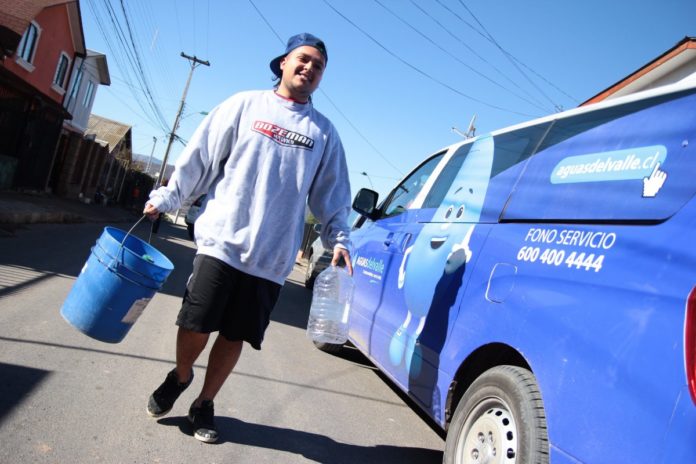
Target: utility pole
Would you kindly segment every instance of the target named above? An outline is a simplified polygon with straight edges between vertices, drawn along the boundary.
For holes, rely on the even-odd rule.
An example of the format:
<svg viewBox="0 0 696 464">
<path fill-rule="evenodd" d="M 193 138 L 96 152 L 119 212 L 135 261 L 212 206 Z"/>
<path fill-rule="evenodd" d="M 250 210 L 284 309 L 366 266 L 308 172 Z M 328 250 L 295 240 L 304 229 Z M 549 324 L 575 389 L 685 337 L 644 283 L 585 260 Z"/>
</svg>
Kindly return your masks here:
<svg viewBox="0 0 696 464">
<path fill-rule="evenodd" d="M 194 69 L 199 65 L 211 66 L 208 61 L 201 60 L 194 56 L 188 56 L 183 51 L 180 55 L 190 61 L 190 70 L 187 81 L 185 86 L 180 104 L 165 152 L 160 172 L 155 185 L 155 189 L 161 185 L 171 147 L 176 137 L 176 131 L 178 127 L 184 107 L 188 90 Z"/>
<path fill-rule="evenodd" d="M 145 172 L 148 176 L 150 173 L 149 173 L 153 156 L 155 147 L 157 142 L 157 138 L 153 136 L 153 146 L 151 151 L 145 171 Z"/>
<path fill-rule="evenodd" d="M 180 104 L 164 155 L 161 168 L 153 189 L 157 189 L 161 185 L 167 164 L 169 153 L 174 140 L 176 137 L 176 131 L 178 127 L 184 107 L 188 90 L 194 69 L 199 65 L 211 66 L 208 61 L 201 60 L 194 56 L 189 56 L 182 52 L 181 51 L 181 56 L 189 60 L 190 64 L 190 70 L 187 81 L 185 86 Z M 162 215 L 161 213 L 152 226 L 151 233 L 157 234 Z"/>
</svg>

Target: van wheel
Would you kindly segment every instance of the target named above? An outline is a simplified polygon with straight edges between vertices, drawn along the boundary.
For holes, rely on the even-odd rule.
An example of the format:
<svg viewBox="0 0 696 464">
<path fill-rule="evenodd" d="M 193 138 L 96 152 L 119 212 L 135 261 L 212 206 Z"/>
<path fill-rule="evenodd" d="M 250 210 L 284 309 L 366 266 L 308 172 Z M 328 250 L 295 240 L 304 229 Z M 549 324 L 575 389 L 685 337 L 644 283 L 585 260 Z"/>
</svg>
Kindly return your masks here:
<svg viewBox="0 0 696 464">
<path fill-rule="evenodd" d="M 304 284 L 306 289 L 312 290 L 315 280 L 316 276 L 314 275 L 314 271 L 315 265 L 312 259 L 311 253 L 307 260 L 307 265 Z"/>
<path fill-rule="evenodd" d="M 547 464 L 549 460 L 547 425 L 541 397 L 535 378 L 529 370 L 514 366 L 504 365 L 492 368 L 477 378 L 464 394 L 456 409 L 448 431 L 443 462 L 447 464 L 454 464 L 494 462 L 510 464 L 517 463 L 536 463 Z"/>
<path fill-rule="evenodd" d="M 317 342 L 313 342 L 316 347 L 320 350 L 327 353 L 331 354 L 335 354 L 339 353 L 344 345 L 340 344 L 336 344 Z"/>
</svg>

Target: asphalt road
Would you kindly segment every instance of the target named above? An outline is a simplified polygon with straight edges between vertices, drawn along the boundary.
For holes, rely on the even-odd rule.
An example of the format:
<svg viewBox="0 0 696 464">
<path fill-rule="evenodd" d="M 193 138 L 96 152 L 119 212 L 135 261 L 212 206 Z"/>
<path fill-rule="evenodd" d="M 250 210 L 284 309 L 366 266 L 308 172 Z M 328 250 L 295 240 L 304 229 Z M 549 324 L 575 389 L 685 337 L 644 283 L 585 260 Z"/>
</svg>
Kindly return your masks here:
<svg viewBox="0 0 696 464">
<path fill-rule="evenodd" d="M 194 385 L 184 393 L 168 417 L 153 420 L 144 413 L 147 399 L 173 365 L 175 330 L 174 322 L 194 252 L 183 226 L 164 224 L 151 243 L 175 263 L 176 269 L 121 344 L 108 344 L 87 337 L 68 324 L 60 315 L 60 308 L 105 224 L 75 224 L 71 225 L 34 225 L 16 230 L 14 236 L 0 236 L 0 463 L 365 463 L 435 464 L 442 461 L 443 441 L 376 372 L 373 366 L 355 350 L 348 350 L 339 357 L 317 351 L 304 335 L 311 294 L 301 286 L 303 271 L 300 262 L 286 283 L 261 352 L 245 347 L 240 362 L 216 399 L 216 413 L 221 435 L 219 442 L 211 445 L 195 441 L 185 416 L 201 385 L 207 358 L 207 349 L 196 364 Z M 148 224 L 137 228 L 136 234 L 147 239 Z"/>
</svg>

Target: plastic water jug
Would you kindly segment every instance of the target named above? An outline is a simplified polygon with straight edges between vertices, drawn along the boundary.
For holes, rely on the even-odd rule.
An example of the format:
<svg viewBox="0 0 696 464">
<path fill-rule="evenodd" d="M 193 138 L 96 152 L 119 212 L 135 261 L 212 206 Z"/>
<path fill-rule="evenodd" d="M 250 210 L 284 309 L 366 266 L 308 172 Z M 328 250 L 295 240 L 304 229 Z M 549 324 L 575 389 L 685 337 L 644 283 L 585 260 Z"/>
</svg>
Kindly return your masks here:
<svg viewBox="0 0 696 464">
<path fill-rule="evenodd" d="M 345 268 L 334 266 L 330 266 L 316 277 L 314 288 L 307 329 L 307 336 L 317 343 L 342 344 L 347 341 L 349 327 L 348 320 L 354 285 L 352 278 Z"/>
</svg>

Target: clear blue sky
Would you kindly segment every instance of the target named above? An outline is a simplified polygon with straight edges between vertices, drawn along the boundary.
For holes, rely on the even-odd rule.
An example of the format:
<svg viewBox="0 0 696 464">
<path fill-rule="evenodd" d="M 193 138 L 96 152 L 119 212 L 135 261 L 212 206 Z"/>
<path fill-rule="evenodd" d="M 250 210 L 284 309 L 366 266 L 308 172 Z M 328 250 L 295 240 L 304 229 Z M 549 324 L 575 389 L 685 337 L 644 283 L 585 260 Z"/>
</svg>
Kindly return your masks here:
<svg viewBox="0 0 696 464">
<path fill-rule="evenodd" d="M 273 85 L 267 62 L 283 52 L 286 39 L 293 34 L 306 31 L 321 37 L 328 47 L 329 63 L 313 104 L 336 124 L 345 146 L 353 191 L 373 185 L 382 195 L 429 154 L 462 138 L 451 127 L 465 131 L 473 115 L 477 114 L 477 135 L 552 113 L 557 108 L 571 109 L 663 53 L 685 36 L 696 36 L 696 2 L 692 0 L 535 1 L 445 0 L 301 0 L 290 2 L 271 0 L 123 0 L 128 18 L 127 23 L 118 0 L 81 0 L 81 7 L 87 48 L 107 54 L 112 84 L 99 89 L 92 112 L 133 126 L 133 151 L 149 156 L 156 136 L 155 158 L 163 158 L 167 139 L 161 120 L 172 127 L 190 67 L 180 52 L 210 61 L 211 67 L 199 66 L 194 72 L 178 136 L 188 139 L 207 111 L 236 91 L 269 88 Z M 140 66 L 152 96 L 146 98 L 135 70 Z M 184 145 L 176 142 L 170 154 L 170 163 L 176 160 Z M 132 56 L 131 33 L 140 64 Z"/>
</svg>

